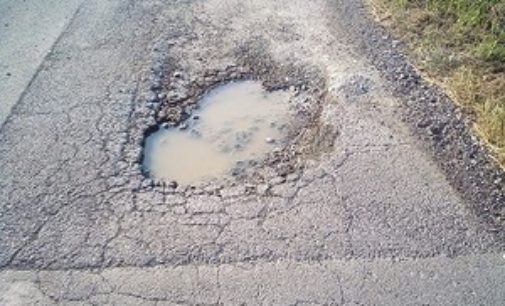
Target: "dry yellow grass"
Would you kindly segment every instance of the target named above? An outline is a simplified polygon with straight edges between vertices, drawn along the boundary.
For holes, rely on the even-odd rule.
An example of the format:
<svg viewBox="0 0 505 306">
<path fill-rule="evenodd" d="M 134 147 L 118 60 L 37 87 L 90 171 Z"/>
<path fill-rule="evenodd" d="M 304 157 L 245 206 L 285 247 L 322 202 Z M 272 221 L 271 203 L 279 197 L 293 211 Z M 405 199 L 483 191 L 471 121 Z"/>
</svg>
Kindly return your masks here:
<svg viewBox="0 0 505 306">
<path fill-rule="evenodd" d="M 462 34 L 452 29 L 437 13 L 419 5 L 405 5 L 408 0 L 368 0 L 370 8 L 379 21 L 408 44 L 407 52 L 421 73 L 441 87 L 473 118 L 475 131 L 486 144 L 492 149 L 495 157 L 501 165 L 505 165 L 505 72 L 503 60 L 498 59 L 488 60 L 479 56 L 482 43 L 478 45 L 466 42 Z M 466 35 L 479 35 L 473 32 Z"/>
</svg>

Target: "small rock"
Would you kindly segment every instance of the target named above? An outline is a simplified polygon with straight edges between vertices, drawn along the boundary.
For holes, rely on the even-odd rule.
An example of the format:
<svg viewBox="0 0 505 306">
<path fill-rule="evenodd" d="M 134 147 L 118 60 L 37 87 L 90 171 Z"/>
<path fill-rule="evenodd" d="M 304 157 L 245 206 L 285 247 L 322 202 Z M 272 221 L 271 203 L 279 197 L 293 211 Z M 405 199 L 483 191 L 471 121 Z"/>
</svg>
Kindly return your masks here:
<svg viewBox="0 0 505 306">
<path fill-rule="evenodd" d="M 159 90 L 163 87 L 161 87 L 161 82 L 156 81 L 152 83 L 150 87 L 152 89 L 150 90 L 157 91 Z"/>
<path fill-rule="evenodd" d="M 233 170 L 232 168 L 231 175 L 235 177 L 236 177 L 242 174 L 243 170 L 244 169 L 238 168 L 234 168 Z"/>
<path fill-rule="evenodd" d="M 421 128 L 425 128 L 429 126 L 431 124 L 431 120 L 427 119 L 428 120 L 421 120 L 417 123 L 417 127 Z"/>
<path fill-rule="evenodd" d="M 187 130 L 188 128 L 188 124 L 184 123 L 180 125 L 179 130 Z"/>
<path fill-rule="evenodd" d="M 182 77 L 182 73 L 180 71 L 176 71 L 175 73 L 174 71 L 173 77 L 176 78 L 181 78 Z"/>
<path fill-rule="evenodd" d="M 156 108 L 156 104 L 151 102 L 150 102 L 146 104 L 146 106 L 150 111 L 146 114 L 150 116 L 152 115 L 152 113 L 151 111 L 154 111 Z"/>
<path fill-rule="evenodd" d="M 288 175 L 287 174 L 286 181 L 291 182 L 295 181 L 299 179 L 299 175 L 297 173 L 293 173 Z"/>
<path fill-rule="evenodd" d="M 194 117 L 193 115 L 193 120 L 199 120 L 200 118 L 200 116 L 196 115 Z"/>
<path fill-rule="evenodd" d="M 6 75 L 8 77 L 10 77 L 12 74 L 9 72 L 7 72 Z"/>
<path fill-rule="evenodd" d="M 281 176 L 277 176 L 279 177 L 275 177 L 269 181 L 269 184 L 272 185 L 277 185 L 282 184 L 286 182 L 286 178 Z"/>
<path fill-rule="evenodd" d="M 275 139 L 268 137 L 265 141 L 269 144 L 271 144 L 275 143 Z"/>
<path fill-rule="evenodd" d="M 442 132 L 444 128 L 444 125 L 442 124 L 435 124 L 430 127 L 430 133 L 433 135 L 440 135 Z"/>
<path fill-rule="evenodd" d="M 171 128 L 170 127 L 169 123 L 165 122 L 161 124 L 161 127 L 165 129 Z"/>
<path fill-rule="evenodd" d="M 174 189 L 176 189 L 178 187 L 178 183 L 175 181 L 170 181 L 169 183 L 168 181 L 167 187 Z"/>
<path fill-rule="evenodd" d="M 268 191 L 270 188 L 271 187 L 267 184 L 261 184 L 257 186 L 257 193 L 261 195 L 265 195 Z"/>
<path fill-rule="evenodd" d="M 144 179 L 142 182 L 142 187 L 145 188 L 153 187 L 154 183 L 152 179 Z"/>
</svg>

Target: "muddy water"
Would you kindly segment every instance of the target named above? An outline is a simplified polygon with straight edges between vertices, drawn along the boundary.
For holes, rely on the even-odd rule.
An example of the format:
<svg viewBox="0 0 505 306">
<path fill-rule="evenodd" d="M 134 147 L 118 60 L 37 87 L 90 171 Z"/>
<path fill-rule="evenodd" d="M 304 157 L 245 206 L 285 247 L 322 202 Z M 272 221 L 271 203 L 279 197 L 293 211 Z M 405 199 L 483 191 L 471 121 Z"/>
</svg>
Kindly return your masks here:
<svg viewBox="0 0 505 306">
<path fill-rule="evenodd" d="M 144 155 L 144 168 L 154 178 L 165 180 L 174 180 L 183 184 L 191 184 L 230 174 L 240 166 L 251 164 L 259 160 L 267 153 L 281 146 L 286 136 L 286 125 L 289 120 L 289 93 L 284 91 L 266 92 L 258 81 L 243 81 L 222 86 L 212 91 L 199 102 L 200 109 L 193 113 L 191 118 L 179 128 L 161 129 L 149 136 L 146 140 Z"/>
</svg>

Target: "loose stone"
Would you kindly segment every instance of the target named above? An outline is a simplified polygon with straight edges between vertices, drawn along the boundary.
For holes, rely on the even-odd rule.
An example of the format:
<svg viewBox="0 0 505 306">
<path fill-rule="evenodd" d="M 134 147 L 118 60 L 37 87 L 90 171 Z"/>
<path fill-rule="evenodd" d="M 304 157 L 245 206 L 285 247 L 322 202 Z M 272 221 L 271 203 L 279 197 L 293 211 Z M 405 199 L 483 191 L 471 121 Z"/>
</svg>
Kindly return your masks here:
<svg viewBox="0 0 505 306">
<path fill-rule="evenodd" d="M 272 185 L 277 185 L 282 184 L 286 182 L 286 178 L 281 176 L 277 176 L 279 177 L 276 177 L 270 180 L 269 184 Z"/>
<path fill-rule="evenodd" d="M 175 181 L 170 181 L 167 185 L 167 187 L 175 189 L 178 187 L 178 183 Z"/>
<path fill-rule="evenodd" d="M 142 183 L 142 187 L 145 188 L 153 187 L 154 183 L 152 179 L 144 179 Z"/>
<path fill-rule="evenodd" d="M 297 173 L 293 173 L 288 175 L 287 174 L 286 181 L 291 182 L 295 181 L 299 179 L 299 175 Z"/>
<path fill-rule="evenodd" d="M 257 186 L 257 193 L 260 195 L 265 195 L 268 191 L 270 188 L 271 187 L 267 184 L 262 184 Z"/>
<path fill-rule="evenodd" d="M 156 95 L 156 94 L 152 92 L 148 95 L 147 100 L 149 102 L 158 102 L 159 100 L 158 95 Z"/>
</svg>

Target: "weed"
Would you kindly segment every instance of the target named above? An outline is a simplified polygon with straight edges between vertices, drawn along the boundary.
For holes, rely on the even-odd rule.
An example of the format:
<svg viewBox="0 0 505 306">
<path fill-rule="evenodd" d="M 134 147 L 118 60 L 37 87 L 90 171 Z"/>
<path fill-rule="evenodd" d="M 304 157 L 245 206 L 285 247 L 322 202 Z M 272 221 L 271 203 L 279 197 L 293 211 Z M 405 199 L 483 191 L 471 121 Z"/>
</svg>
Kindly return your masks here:
<svg viewBox="0 0 505 306">
<path fill-rule="evenodd" d="M 494 150 L 499 161 L 505 166 L 505 1 L 501 0 L 369 0 L 375 9 L 376 13 L 386 25 L 407 41 L 410 53 L 421 71 L 427 74 L 449 91 L 454 100 L 458 103 L 474 117 L 476 131 Z"/>
</svg>

